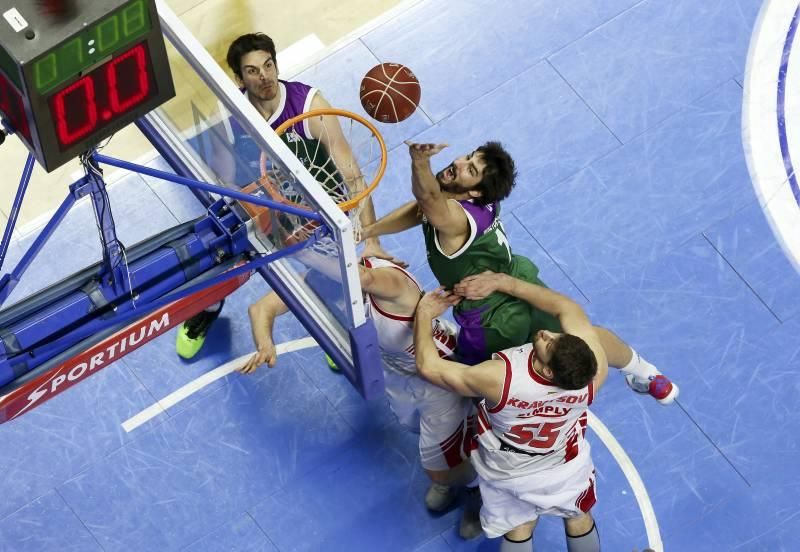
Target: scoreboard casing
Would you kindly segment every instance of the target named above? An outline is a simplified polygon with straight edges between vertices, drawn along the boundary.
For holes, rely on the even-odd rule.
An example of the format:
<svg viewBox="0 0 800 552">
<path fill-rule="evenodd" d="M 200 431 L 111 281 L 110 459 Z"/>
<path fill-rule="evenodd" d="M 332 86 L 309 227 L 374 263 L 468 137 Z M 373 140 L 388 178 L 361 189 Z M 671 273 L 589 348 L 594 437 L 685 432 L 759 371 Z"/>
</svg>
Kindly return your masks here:
<svg viewBox="0 0 800 552">
<path fill-rule="evenodd" d="M 154 0 L 0 0 L 0 111 L 7 125 L 16 133 L 42 166 L 49 172 L 90 149 L 101 141 L 174 96 L 174 87 Z M 43 7 L 57 2 L 72 2 L 72 9 L 61 13 Z"/>
</svg>

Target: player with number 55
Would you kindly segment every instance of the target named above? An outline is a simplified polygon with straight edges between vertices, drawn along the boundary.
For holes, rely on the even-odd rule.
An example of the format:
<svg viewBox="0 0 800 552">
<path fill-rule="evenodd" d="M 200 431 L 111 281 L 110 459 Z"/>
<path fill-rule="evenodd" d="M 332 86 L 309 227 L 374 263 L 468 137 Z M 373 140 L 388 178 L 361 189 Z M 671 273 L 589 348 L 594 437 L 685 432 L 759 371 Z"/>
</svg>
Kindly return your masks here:
<svg viewBox="0 0 800 552">
<path fill-rule="evenodd" d="M 468 278 L 457 285 L 455 292 L 432 292 L 423 297 L 417 307 L 414 340 L 418 374 L 435 385 L 464 396 L 481 398 L 478 408 L 478 451 L 470 457 L 478 475 L 483 504 L 480 514 L 480 523 L 487 537 L 505 536 L 500 545 L 500 552 L 530 551 L 532 533 L 540 515 L 554 515 L 564 518 L 568 552 L 597 552 L 600 548 L 599 536 L 590 511 L 595 502 L 595 477 L 589 442 L 585 440 L 588 407 L 607 378 L 609 359 L 617 353 L 611 347 L 608 356 L 600 335 L 580 306 L 568 298 L 546 288 L 505 275 L 488 272 Z M 431 321 L 461 297 L 476 298 L 494 291 L 499 291 L 556 316 L 563 328 L 563 333 L 539 332 L 527 344 L 497 352 L 491 360 L 472 366 L 441 359 L 432 348 Z"/>
</svg>

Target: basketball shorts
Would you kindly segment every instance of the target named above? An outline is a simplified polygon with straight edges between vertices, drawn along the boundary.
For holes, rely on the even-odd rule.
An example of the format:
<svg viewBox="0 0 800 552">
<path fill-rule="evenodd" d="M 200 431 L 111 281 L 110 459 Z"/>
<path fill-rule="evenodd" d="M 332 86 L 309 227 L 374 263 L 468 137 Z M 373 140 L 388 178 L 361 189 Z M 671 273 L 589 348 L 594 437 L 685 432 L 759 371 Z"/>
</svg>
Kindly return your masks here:
<svg viewBox="0 0 800 552">
<path fill-rule="evenodd" d="M 511 474 L 506 478 L 490 480 L 484 478 L 478 453 L 473 453 L 473 463 L 479 475 L 479 482 L 483 504 L 480 514 L 481 525 L 488 538 L 498 537 L 523 524 L 537 519 L 542 515 L 550 515 L 565 518 L 575 517 L 589 511 L 596 502 L 594 468 L 590 453 L 590 447 L 587 442 L 578 455 L 569 462 L 516 477 Z"/>
<path fill-rule="evenodd" d="M 466 364 L 474 365 L 489 359 L 493 353 L 530 342 L 533 334 L 541 329 L 561 333 L 561 327 L 556 317 L 533 307 L 527 302 L 508 296 L 506 300 L 496 305 L 481 307 L 464 312 L 455 312 L 455 319 L 460 327 L 457 350 L 459 360 Z M 538 277 L 538 269 L 530 260 L 523 256 L 515 255 L 512 265 L 511 275 L 524 281 L 547 287 Z"/>
<path fill-rule="evenodd" d="M 419 433 L 419 447 L 422 466 L 428 470 L 440 471 L 454 468 L 469 458 L 469 446 L 473 429 L 469 419 L 474 409 L 472 400 L 441 389 L 415 375 L 404 375 L 392 370 L 385 370 L 385 385 L 390 407 L 400 423 L 412 431 Z"/>
</svg>

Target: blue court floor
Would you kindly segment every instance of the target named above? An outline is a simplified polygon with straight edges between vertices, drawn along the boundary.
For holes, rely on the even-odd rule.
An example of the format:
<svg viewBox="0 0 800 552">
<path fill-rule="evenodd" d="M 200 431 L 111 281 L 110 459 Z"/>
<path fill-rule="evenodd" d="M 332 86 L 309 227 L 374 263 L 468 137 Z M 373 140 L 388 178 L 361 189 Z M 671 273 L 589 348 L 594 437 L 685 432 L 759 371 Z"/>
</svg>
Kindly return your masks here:
<svg viewBox="0 0 800 552">
<path fill-rule="evenodd" d="M 605 551 L 640 551 L 656 531 L 668 551 L 797 551 L 800 520 L 798 463 L 800 459 L 800 277 L 776 241 L 751 184 L 742 143 L 743 87 L 748 47 L 761 2 L 757 0 L 557 0 L 476 2 L 422 1 L 294 77 L 320 88 L 333 105 L 361 112 L 357 90 L 361 76 L 377 62 L 400 62 L 412 68 L 422 83 L 422 106 L 408 122 L 381 128 L 391 150 L 387 174 L 373 197 L 380 216 L 410 198 L 410 164 L 403 140 L 446 142 L 451 146 L 435 159 L 437 169 L 488 140 L 501 140 L 517 160 L 520 182 L 502 212 L 514 251 L 535 260 L 547 285 L 579 299 L 595 321 L 614 330 L 682 386 L 679 402 L 667 408 L 629 391 L 619 374 L 612 374 L 592 410 L 609 434 L 590 432 L 598 475 L 598 503 L 593 511 Z M 496 550 L 497 541 L 462 541 L 457 535 L 458 509 L 437 517 L 426 512 L 422 498 L 428 483 L 417 458 L 416 438 L 398 426 L 383 400 L 365 404 L 344 379 L 330 372 L 318 347 L 283 355 L 276 368 L 249 377 L 232 374 L 129 433 L 120 424 L 159 399 L 218 366 L 253 349 L 245 307 L 269 290 L 264 282 L 253 280 L 231 297 L 201 356 L 188 364 L 175 357 L 173 332 L 147 345 L 41 407 L 0 428 L 0 551 L 432 551 Z M 111 187 L 112 204 L 123 242 L 130 244 L 203 212 L 187 191 L 131 175 Z M 92 213 L 84 204 L 68 218 L 14 295 L 18 299 L 100 258 Z M 408 261 L 427 286 L 433 285 L 416 230 L 384 240 L 386 248 Z M 560 520 L 544 519 L 535 533 L 535 550 L 566 550 Z M 609 437 L 623 449 L 642 482 L 653 515 L 634 492 L 629 474 L 609 447 Z M 304 329 L 289 315 L 276 324 L 276 343 L 303 337 Z M 17 259 L 32 236 L 12 245 L 10 256 Z"/>
</svg>

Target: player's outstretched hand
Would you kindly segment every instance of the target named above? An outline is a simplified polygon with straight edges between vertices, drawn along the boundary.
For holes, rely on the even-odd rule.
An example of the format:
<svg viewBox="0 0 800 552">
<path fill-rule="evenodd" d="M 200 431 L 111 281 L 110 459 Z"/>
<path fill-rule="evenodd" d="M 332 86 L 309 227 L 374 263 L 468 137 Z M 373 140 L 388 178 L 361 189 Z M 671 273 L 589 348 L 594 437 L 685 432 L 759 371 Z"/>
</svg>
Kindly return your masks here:
<svg viewBox="0 0 800 552">
<path fill-rule="evenodd" d="M 381 259 L 387 260 L 403 268 L 407 268 L 409 264 L 404 261 L 395 257 L 389 253 L 385 251 L 377 240 L 367 239 L 365 242 L 365 246 L 361 255 L 361 259 L 373 257 Z"/>
<path fill-rule="evenodd" d="M 239 372 L 245 374 L 250 374 L 255 372 L 260 365 L 266 363 L 270 368 L 274 366 L 277 360 L 277 352 L 273 343 L 269 342 L 263 346 L 249 359 L 245 365 L 238 369 Z"/>
<path fill-rule="evenodd" d="M 482 300 L 498 290 L 502 283 L 504 275 L 495 273 L 491 271 L 486 271 L 479 274 L 466 277 L 456 284 L 453 289 L 454 293 L 468 300 Z"/>
<path fill-rule="evenodd" d="M 451 307 L 457 305 L 463 298 L 449 291 L 445 291 L 443 286 L 425 294 L 420 300 L 417 306 L 417 316 L 423 315 L 433 318 L 440 316 Z"/>
<path fill-rule="evenodd" d="M 437 144 L 427 143 L 421 144 L 412 142 L 407 140 L 404 143 L 409 146 L 409 153 L 413 160 L 422 160 L 427 159 L 440 152 L 445 148 L 448 147 L 448 144 Z"/>
</svg>

